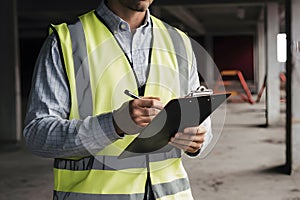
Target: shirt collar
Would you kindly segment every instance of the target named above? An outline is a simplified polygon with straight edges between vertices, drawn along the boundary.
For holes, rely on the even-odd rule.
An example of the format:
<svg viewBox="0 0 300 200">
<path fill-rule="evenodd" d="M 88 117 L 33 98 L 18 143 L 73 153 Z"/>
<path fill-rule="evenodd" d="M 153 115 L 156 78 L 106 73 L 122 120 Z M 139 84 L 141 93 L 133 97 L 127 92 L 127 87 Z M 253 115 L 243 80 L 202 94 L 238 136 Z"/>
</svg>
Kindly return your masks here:
<svg viewBox="0 0 300 200">
<path fill-rule="evenodd" d="M 122 30 L 129 30 L 129 24 L 111 11 L 106 5 L 103 0 L 100 5 L 96 10 L 97 14 L 102 17 L 102 18 L 110 30 L 114 32 L 115 34 Z M 145 28 L 149 26 L 151 24 L 150 13 L 149 8 L 146 12 L 146 15 L 144 23 L 138 28 Z"/>
</svg>

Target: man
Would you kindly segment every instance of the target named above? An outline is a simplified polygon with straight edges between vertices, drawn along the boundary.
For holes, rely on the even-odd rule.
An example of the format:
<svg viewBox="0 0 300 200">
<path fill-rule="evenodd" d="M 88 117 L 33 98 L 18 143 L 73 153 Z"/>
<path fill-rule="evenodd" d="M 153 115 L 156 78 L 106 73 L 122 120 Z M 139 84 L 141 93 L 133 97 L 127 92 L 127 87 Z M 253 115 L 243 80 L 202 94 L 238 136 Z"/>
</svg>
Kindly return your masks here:
<svg viewBox="0 0 300 200">
<path fill-rule="evenodd" d="M 55 158 L 54 165 L 54 199 L 76 199 L 85 200 L 116 199 L 120 200 L 135 199 L 193 199 L 187 176 L 181 161 L 181 150 L 190 156 L 198 156 L 211 137 L 209 120 L 206 126 L 188 127 L 170 139 L 169 144 L 175 147 L 168 152 L 137 156 L 118 160 L 118 156 L 143 128 L 148 125 L 170 99 L 182 96 L 199 87 L 199 83 L 193 54 L 190 42 L 186 35 L 162 22 L 158 19 L 150 15 L 148 8 L 154 0 L 109 0 L 100 4 L 98 9 L 81 16 L 75 24 L 70 25 L 62 24 L 51 27 L 51 34 L 44 43 L 37 61 L 25 123 L 24 134 L 27 144 L 34 153 L 41 156 Z M 139 94 L 142 98 L 133 100 L 129 97 L 123 94 L 125 88 Z"/>
</svg>

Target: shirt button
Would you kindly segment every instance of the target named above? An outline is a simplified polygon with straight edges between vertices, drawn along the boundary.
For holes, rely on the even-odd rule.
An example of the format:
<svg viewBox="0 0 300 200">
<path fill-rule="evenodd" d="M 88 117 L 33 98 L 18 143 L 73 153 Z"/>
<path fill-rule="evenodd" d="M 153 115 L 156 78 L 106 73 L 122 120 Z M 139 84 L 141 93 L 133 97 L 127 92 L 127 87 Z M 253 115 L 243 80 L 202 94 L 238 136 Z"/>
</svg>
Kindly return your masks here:
<svg viewBox="0 0 300 200">
<path fill-rule="evenodd" d="M 116 30 L 114 30 L 113 33 L 116 34 L 119 32 Z"/>
<path fill-rule="evenodd" d="M 126 28 L 126 24 L 125 23 L 121 23 L 120 28 L 123 30 L 127 29 Z"/>
</svg>

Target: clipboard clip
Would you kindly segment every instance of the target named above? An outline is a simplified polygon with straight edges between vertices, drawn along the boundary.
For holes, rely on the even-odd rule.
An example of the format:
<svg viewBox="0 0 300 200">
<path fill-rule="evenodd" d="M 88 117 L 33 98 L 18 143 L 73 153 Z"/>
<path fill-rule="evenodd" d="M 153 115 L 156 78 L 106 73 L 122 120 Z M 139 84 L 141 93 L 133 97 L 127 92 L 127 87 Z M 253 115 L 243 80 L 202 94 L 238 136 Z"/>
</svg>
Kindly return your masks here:
<svg viewBox="0 0 300 200">
<path fill-rule="evenodd" d="M 199 87 L 195 90 L 193 90 L 186 95 L 185 97 L 197 97 L 202 96 L 209 95 L 213 94 L 213 90 L 212 89 L 208 89 L 204 86 L 201 86 Z"/>
</svg>

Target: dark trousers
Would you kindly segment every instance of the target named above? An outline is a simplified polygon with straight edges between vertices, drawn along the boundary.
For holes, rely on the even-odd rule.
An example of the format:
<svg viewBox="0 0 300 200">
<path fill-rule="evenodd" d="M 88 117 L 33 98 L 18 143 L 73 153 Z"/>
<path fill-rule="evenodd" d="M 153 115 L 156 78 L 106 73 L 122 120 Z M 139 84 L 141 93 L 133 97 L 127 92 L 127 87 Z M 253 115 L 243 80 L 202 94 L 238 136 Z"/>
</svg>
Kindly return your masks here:
<svg viewBox="0 0 300 200">
<path fill-rule="evenodd" d="M 155 198 L 152 188 L 150 176 L 149 171 L 147 177 L 147 178 L 145 186 L 145 192 L 144 199 L 142 200 L 155 200 Z"/>
</svg>

